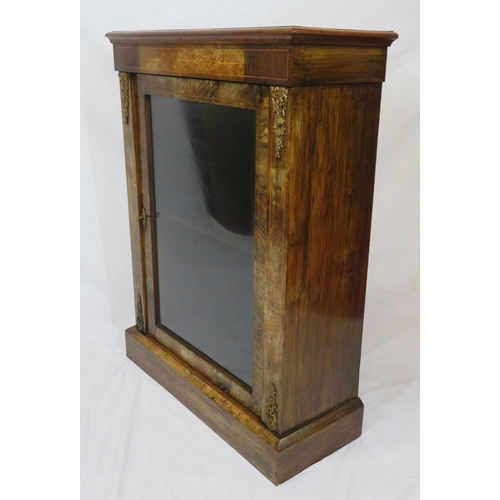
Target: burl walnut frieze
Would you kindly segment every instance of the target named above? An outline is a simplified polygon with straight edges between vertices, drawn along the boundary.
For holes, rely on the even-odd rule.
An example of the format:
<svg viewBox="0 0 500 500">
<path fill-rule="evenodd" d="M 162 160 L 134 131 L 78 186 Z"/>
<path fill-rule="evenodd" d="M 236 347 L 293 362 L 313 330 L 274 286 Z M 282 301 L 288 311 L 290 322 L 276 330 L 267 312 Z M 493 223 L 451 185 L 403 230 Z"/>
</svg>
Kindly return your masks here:
<svg viewBox="0 0 500 500">
<path fill-rule="evenodd" d="M 115 32 L 106 34 L 114 45 L 115 70 L 137 73 L 192 77 L 282 85 L 286 86 L 345 83 L 352 82 L 384 81 L 387 48 L 398 36 L 392 32 L 368 32 L 347 30 L 312 29 L 294 27 L 290 28 L 263 28 L 252 30 L 239 29 L 231 30 L 214 30 L 211 35 L 203 36 L 194 31 L 138 32 Z"/>
</svg>

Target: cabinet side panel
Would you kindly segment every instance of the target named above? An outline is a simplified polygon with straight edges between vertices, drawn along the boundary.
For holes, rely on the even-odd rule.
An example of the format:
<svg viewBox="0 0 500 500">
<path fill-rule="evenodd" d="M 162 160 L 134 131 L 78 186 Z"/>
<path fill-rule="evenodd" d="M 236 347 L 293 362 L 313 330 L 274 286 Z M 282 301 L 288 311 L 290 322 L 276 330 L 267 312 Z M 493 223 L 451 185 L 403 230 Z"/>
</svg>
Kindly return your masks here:
<svg viewBox="0 0 500 500">
<path fill-rule="evenodd" d="M 289 124 L 288 155 L 290 174 L 290 197 L 287 270 L 286 318 L 285 322 L 282 423 L 285 432 L 357 395 L 370 233 L 381 88 L 380 83 L 322 88 L 294 88 Z"/>
</svg>

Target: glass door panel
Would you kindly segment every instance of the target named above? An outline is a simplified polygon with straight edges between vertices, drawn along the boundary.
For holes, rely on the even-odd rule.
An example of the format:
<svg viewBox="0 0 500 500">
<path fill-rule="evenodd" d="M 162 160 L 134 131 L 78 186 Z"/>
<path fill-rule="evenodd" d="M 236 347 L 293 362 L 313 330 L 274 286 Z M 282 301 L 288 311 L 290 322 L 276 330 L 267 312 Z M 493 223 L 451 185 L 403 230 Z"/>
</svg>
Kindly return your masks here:
<svg viewBox="0 0 500 500">
<path fill-rule="evenodd" d="M 250 386 L 252 382 L 254 287 L 254 219 L 256 111 L 158 96 L 151 96 L 152 139 L 155 186 L 160 323 L 169 329 Z"/>
</svg>

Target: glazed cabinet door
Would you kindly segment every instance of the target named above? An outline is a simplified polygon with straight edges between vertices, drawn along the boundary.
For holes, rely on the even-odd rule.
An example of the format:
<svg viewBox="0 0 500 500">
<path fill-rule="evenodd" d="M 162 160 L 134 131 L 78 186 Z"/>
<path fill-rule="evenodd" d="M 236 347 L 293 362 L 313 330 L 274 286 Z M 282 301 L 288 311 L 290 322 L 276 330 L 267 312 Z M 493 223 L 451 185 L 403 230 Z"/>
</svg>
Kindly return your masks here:
<svg viewBox="0 0 500 500">
<path fill-rule="evenodd" d="M 144 331 L 237 400 L 259 415 L 262 409 L 264 302 L 266 280 L 267 152 L 269 111 L 268 88 L 264 86 L 137 74 L 138 146 L 140 189 L 138 212 L 144 282 L 142 302 L 144 313 Z"/>
</svg>

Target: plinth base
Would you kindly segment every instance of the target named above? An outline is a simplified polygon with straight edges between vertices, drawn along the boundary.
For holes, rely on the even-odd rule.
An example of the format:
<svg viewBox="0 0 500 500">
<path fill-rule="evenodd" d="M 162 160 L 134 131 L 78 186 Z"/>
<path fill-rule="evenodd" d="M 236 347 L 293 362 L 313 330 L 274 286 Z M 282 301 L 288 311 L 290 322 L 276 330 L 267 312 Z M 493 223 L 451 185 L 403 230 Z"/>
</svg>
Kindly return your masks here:
<svg viewBox="0 0 500 500">
<path fill-rule="evenodd" d="M 257 416 L 149 336 L 142 335 L 134 326 L 126 330 L 127 356 L 196 415 L 272 482 L 277 485 L 289 479 L 311 465 L 357 438 L 361 433 L 363 413 L 363 404 L 359 398 L 352 399 L 310 422 L 281 436 L 271 432 Z"/>
</svg>

